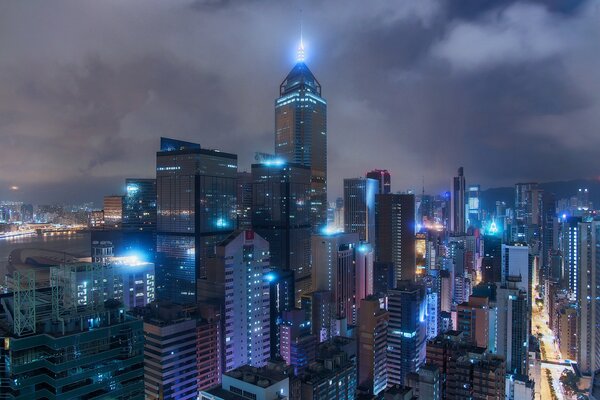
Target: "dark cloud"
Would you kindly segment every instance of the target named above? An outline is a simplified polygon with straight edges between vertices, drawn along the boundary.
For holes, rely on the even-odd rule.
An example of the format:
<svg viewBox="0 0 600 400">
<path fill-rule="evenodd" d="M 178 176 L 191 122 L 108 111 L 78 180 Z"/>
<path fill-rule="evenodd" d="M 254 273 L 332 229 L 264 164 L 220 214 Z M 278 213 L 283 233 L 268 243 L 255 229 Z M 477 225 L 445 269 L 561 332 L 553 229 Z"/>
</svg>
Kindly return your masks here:
<svg viewBox="0 0 600 400">
<path fill-rule="evenodd" d="M 273 103 L 280 82 L 292 66 L 302 16 L 309 65 L 321 82 L 329 105 L 330 197 L 341 194 L 341 178 L 362 175 L 369 168 L 388 168 L 392 172 L 394 189 L 420 188 L 422 177 L 430 191 L 444 190 L 457 167 L 464 164 L 468 181 L 490 186 L 510 185 L 519 180 L 557 180 L 597 176 L 600 167 L 594 153 L 600 143 L 600 55 L 596 49 L 600 34 L 600 9 L 593 1 L 425 0 L 350 4 L 342 1 L 265 2 L 193 1 L 87 2 L 56 1 L 51 10 L 22 2 L 5 3 L 0 8 L 0 52 L 5 55 L 0 62 L 0 198 L 20 198 L 33 202 L 99 200 L 103 194 L 121 191 L 124 177 L 152 177 L 159 136 L 172 136 L 239 154 L 241 169 L 249 167 L 255 151 L 273 151 Z M 20 185 L 21 193 L 8 193 L 9 185 Z"/>
</svg>

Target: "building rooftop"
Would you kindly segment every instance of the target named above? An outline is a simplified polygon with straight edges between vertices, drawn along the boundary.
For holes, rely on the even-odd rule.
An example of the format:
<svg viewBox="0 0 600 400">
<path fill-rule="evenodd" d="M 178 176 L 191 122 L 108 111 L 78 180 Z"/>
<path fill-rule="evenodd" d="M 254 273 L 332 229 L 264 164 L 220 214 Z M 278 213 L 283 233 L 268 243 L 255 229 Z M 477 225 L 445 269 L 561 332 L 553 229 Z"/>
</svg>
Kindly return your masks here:
<svg viewBox="0 0 600 400">
<path fill-rule="evenodd" d="M 265 367 L 258 368 L 247 365 L 243 365 L 222 375 L 250 383 L 266 388 L 274 384 L 282 381 L 288 378 L 288 376 L 278 369 Z"/>
</svg>

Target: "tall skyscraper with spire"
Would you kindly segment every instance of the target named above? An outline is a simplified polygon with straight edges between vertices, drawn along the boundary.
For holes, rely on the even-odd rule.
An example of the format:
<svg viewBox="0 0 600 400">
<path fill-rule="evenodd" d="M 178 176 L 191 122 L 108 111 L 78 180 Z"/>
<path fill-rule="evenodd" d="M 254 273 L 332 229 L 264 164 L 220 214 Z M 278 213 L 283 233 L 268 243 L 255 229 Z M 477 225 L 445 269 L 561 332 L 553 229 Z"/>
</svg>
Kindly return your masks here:
<svg viewBox="0 0 600 400">
<path fill-rule="evenodd" d="M 311 222 L 313 231 L 317 231 L 326 225 L 327 217 L 327 102 L 321 96 L 321 86 L 306 64 L 303 41 L 301 39 L 297 55 L 297 62 L 280 86 L 280 96 L 275 102 L 275 154 L 286 161 L 311 167 Z"/>
</svg>

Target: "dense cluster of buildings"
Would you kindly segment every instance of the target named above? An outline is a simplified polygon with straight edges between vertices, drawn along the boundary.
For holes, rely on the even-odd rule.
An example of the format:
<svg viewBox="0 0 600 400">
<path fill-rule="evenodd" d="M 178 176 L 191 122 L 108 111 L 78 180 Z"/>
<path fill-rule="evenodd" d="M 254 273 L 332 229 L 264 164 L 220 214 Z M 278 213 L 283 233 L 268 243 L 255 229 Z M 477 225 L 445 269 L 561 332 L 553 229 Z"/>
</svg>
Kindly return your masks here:
<svg viewBox="0 0 600 400">
<path fill-rule="evenodd" d="M 91 259 L 67 259 L 39 253 L 35 262 L 12 262 L 6 278 L 9 292 L 0 296 L 0 398 L 224 399 L 532 399 L 540 389 L 540 342 L 533 332 L 531 315 L 537 301 L 544 303 L 562 356 L 576 363 L 579 374 L 591 375 L 600 368 L 600 226 L 584 189 L 575 204 L 560 205 L 534 183 L 516 184 L 514 207 L 498 201 L 495 212 L 483 211 L 480 185 L 468 185 L 462 167 L 451 181 L 451 191 L 439 196 L 392 192 L 390 172 L 379 169 L 343 181 L 344 196 L 331 205 L 327 201 L 327 108 L 321 86 L 304 61 L 302 48 L 296 64 L 282 83 L 275 105 L 274 154 L 258 154 L 250 172 L 239 172 L 237 155 L 170 138 L 162 138 L 156 157 L 155 179 L 126 179 L 124 195 L 105 197 L 102 211 L 91 212 Z"/>
</svg>

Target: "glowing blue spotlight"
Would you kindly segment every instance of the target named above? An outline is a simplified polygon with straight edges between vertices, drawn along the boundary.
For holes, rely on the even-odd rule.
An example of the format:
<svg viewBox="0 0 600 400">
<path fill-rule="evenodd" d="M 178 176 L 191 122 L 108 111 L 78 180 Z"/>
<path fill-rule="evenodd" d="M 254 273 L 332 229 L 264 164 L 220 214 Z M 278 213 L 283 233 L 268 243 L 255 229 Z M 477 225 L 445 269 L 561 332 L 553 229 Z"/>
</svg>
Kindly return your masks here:
<svg viewBox="0 0 600 400">
<path fill-rule="evenodd" d="M 271 166 L 282 166 L 286 163 L 285 162 L 283 159 L 277 158 L 277 159 L 266 160 L 263 164 L 270 167 Z"/>
<path fill-rule="evenodd" d="M 218 218 L 216 222 L 216 227 L 219 228 L 225 228 L 229 226 L 228 222 L 223 218 Z"/>
<path fill-rule="evenodd" d="M 277 277 L 275 273 L 271 272 L 265 275 L 265 279 L 269 282 L 271 282 L 275 281 Z"/>
</svg>

